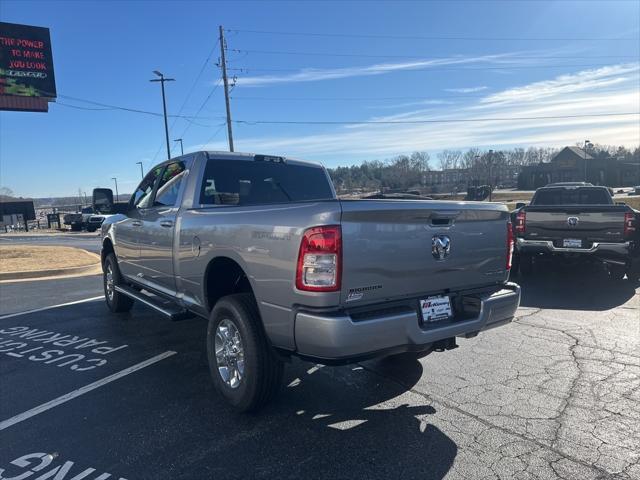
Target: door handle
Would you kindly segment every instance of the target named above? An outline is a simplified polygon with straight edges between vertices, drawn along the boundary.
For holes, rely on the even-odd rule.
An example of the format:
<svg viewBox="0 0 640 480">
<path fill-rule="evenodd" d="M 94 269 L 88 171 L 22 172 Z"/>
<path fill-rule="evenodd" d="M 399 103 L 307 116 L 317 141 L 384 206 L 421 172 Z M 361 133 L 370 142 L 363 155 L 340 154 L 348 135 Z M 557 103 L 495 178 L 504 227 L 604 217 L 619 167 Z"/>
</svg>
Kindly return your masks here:
<svg viewBox="0 0 640 480">
<path fill-rule="evenodd" d="M 162 227 L 166 227 L 168 228 L 173 226 L 173 221 L 169 220 L 163 220 L 165 221 L 161 221 L 160 224 Z"/>
<path fill-rule="evenodd" d="M 133 221 L 131 224 L 132 226 L 137 227 L 142 226 L 142 222 L 140 221 Z"/>
</svg>

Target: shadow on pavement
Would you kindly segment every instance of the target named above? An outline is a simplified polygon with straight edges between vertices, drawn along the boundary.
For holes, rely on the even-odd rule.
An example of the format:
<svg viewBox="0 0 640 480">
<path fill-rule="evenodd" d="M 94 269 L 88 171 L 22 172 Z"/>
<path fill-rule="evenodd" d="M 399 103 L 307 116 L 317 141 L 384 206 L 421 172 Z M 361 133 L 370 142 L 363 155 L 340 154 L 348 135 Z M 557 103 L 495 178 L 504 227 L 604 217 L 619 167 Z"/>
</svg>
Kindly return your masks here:
<svg viewBox="0 0 640 480">
<path fill-rule="evenodd" d="M 599 311 L 608 310 L 622 305 L 629 301 L 636 293 L 637 283 L 627 279 L 616 281 L 609 279 L 607 273 L 596 265 L 589 265 L 553 264 L 546 262 L 535 266 L 534 272 L 526 276 L 519 274 L 514 279 L 522 288 L 521 306 L 537 308 Z"/>
<path fill-rule="evenodd" d="M 285 388 L 273 405 L 255 416 L 256 423 L 277 422 L 276 432 L 259 447 L 260 455 L 253 458 L 257 465 L 256 474 L 277 474 L 281 478 L 283 470 L 272 464 L 273 460 L 282 456 L 282 462 L 289 465 L 289 473 L 292 478 L 420 478 L 424 480 L 441 479 L 447 474 L 457 454 L 457 445 L 438 428 L 430 424 L 427 417 L 437 411 L 421 397 L 415 404 L 415 398 L 397 398 L 417 383 L 422 374 L 422 366 L 416 359 L 395 361 L 383 360 L 375 362 L 376 370 L 398 376 L 398 381 L 390 381 L 357 365 L 336 368 L 315 366 L 311 364 L 296 361 L 286 369 Z M 261 471 L 259 459 L 272 459 Z"/>
</svg>

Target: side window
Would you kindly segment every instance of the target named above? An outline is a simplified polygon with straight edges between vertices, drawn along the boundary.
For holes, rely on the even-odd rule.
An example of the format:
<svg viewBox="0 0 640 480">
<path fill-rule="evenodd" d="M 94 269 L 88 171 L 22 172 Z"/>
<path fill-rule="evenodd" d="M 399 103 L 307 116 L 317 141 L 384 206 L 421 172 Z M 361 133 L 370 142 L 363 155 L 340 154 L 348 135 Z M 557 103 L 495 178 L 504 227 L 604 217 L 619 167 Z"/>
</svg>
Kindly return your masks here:
<svg viewBox="0 0 640 480">
<path fill-rule="evenodd" d="M 150 171 L 132 195 L 131 204 L 133 207 L 140 208 L 146 208 L 150 206 L 151 195 L 157 178 L 162 170 L 162 167 L 157 167 Z"/>
<path fill-rule="evenodd" d="M 168 164 L 164 171 L 160 180 L 156 194 L 154 205 L 163 206 L 174 206 L 178 199 L 179 190 L 186 171 L 185 166 L 183 162 L 176 162 Z"/>
</svg>

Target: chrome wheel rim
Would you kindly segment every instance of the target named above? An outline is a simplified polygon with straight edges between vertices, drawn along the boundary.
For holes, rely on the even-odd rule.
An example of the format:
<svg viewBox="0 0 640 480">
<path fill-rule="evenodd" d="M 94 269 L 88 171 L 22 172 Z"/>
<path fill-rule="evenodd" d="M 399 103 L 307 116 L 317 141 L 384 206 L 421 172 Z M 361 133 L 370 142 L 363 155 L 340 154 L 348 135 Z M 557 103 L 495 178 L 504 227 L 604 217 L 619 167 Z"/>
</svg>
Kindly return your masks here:
<svg viewBox="0 0 640 480">
<path fill-rule="evenodd" d="M 114 293 L 114 283 L 112 266 L 109 263 L 106 268 L 105 277 L 106 275 L 106 290 L 107 296 L 109 301 L 113 301 Z"/>
<path fill-rule="evenodd" d="M 218 325 L 215 336 L 215 348 L 216 360 L 219 374 L 226 385 L 233 389 L 238 388 L 241 383 L 244 376 L 244 351 L 240 334 L 235 324 L 230 319 L 223 319 Z"/>
</svg>

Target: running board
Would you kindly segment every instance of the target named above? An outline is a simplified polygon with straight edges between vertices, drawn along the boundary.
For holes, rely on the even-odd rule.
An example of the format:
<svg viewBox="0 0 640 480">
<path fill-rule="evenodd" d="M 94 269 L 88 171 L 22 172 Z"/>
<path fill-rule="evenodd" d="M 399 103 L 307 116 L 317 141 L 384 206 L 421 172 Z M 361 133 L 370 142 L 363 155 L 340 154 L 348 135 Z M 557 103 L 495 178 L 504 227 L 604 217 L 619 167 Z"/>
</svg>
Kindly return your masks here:
<svg viewBox="0 0 640 480">
<path fill-rule="evenodd" d="M 172 320 L 175 321 L 183 320 L 195 316 L 185 309 L 175 306 L 161 305 L 155 301 L 152 297 L 146 295 L 128 286 L 123 286 L 118 285 L 114 286 L 116 291 L 125 295 L 130 298 L 143 304 L 168 317 Z"/>
</svg>

